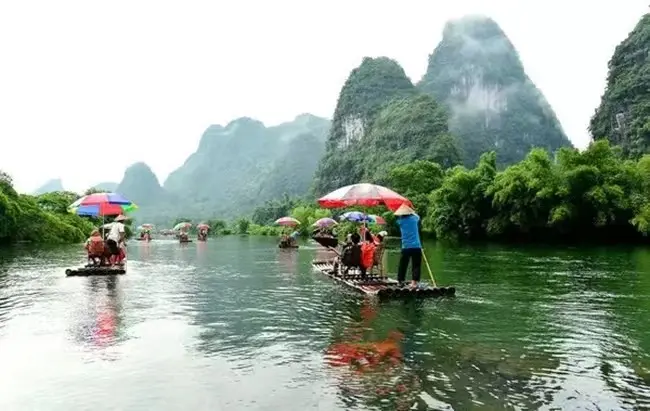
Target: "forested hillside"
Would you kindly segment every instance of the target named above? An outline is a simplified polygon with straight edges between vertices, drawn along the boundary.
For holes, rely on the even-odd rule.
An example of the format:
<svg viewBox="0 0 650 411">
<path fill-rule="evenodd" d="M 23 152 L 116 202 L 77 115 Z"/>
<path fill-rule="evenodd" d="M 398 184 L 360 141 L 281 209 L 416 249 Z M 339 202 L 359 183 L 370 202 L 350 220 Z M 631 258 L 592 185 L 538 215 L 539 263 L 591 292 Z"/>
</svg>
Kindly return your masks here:
<svg viewBox="0 0 650 411">
<path fill-rule="evenodd" d="M 397 62 L 386 57 L 373 58 L 365 57 L 360 66 L 352 70 L 340 92 L 324 156 L 319 165 L 314 184 L 315 194 L 321 194 L 345 185 L 362 181 L 383 182 L 390 167 L 419 159 L 440 160 L 446 164 L 455 164 L 459 158 L 459 149 L 455 139 L 448 134 L 448 122 L 446 110 L 429 97 L 418 92 Z"/>
<path fill-rule="evenodd" d="M 527 76 L 516 49 L 496 22 L 490 18 L 478 16 L 468 16 L 446 23 L 442 40 L 430 56 L 426 73 L 418 84 L 418 88 L 446 105 L 450 113 L 450 132 L 457 136 L 462 145 L 464 164 L 474 166 L 483 152 L 495 151 L 501 164 L 510 164 L 522 160 L 533 147 L 540 147 L 552 152 L 559 148 L 571 145 L 552 109 L 541 92 Z"/>
<path fill-rule="evenodd" d="M 231 218 L 251 212 L 258 205 L 271 198 L 278 198 L 285 194 L 294 195 L 303 195 L 311 184 L 316 166 L 323 150 L 325 137 L 329 127 L 329 120 L 303 113 L 292 121 L 272 127 L 266 127 L 259 121 L 249 118 L 239 118 L 225 126 L 215 125 L 208 127 L 201 137 L 197 150 L 187 159 L 183 165 L 169 175 L 162 187 L 153 173 L 144 163 L 134 164 L 127 171 L 117 190 L 139 205 L 139 210 L 133 214 L 139 220 L 162 224 L 167 224 L 180 215 L 198 218 Z"/>
<path fill-rule="evenodd" d="M 609 70 L 606 89 L 602 97 L 601 102 L 590 122 L 590 131 L 594 139 L 606 138 L 614 144 L 620 145 L 626 155 L 634 157 L 650 152 L 650 14 L 645 14 L 628 37 L 618 45 L 609 63 Z"/>
</svg>

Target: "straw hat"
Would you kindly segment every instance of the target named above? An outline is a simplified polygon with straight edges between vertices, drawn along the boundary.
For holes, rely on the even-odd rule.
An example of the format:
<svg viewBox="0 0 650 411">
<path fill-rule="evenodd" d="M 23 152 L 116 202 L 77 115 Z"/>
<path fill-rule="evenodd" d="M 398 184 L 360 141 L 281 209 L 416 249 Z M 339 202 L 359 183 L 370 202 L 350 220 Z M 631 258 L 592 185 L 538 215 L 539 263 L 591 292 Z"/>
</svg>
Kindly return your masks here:
<svg viewBox="0 0 650 411">
<path fill-rule="evenodd" d="M 382 237 L 386 237 L 388 234 L 388 232 L 386 231 L 381 231 L 377 234 Z"/>
<path fill-rule="evenodd" d="M 100 235 L 99 229 L 95 228 L 91 231 L 91 236 L 96 236 Z"/>
<path fill-rule="evenodd" d="M 410 207 L 404 203 L 393 213 L 397 216 L 403 216 L 415 214 L 415 211 Z"/>
<path fill-rule="evenodd" d="M 118 215 L 115 219 L 114 221 L 117 222 L 125 221 L 127 218 L 126 216 L 122 215 Z"/>
</svg>

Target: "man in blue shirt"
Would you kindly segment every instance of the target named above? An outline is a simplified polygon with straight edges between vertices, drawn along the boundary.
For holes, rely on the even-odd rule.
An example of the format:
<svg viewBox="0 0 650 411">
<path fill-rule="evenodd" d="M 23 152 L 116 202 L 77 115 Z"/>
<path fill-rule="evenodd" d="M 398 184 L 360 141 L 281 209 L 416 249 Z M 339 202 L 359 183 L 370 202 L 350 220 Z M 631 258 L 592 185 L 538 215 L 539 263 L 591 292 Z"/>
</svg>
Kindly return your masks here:
<svg viewBox="0 0 650 411">
<path fill-rule="evenodd" d="M 402 204 L 394 213 L 397 217 L 397 222 L 400 228 L 401 234 L 401 255 L 398 270 L 398 281 L 401 285 L 404 283 L 408 266 L 410 260 L 412 264 L 412 279 L 411 286 L 416 288 L 420 279 L 422 256 L 422 248 L 419 231 L 420 217 L 416 214 L 414 210 L 405 204 Z"/>
</svg>

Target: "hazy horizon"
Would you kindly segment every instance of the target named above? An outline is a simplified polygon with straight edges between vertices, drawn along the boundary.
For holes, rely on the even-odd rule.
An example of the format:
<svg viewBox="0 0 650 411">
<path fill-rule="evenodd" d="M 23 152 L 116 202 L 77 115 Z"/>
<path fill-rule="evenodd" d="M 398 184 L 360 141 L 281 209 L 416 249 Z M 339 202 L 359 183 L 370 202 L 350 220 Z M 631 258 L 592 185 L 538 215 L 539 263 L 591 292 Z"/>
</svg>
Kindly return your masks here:
<svg viewBox="0 0 650 411">
<path fill-rule="evenodd" d="M 0 68 L 0 108 L 3 112 L 0 128 L 4 143 L 0 155 L 0 169 L 11 174 L 19 191 L 32 192 L 50 179 L 61 178 L 66 189 L 80 191 L 100 182 L 121 180 L 125 167 L 142 160 L 152 168 L 161 183 L 194 152 L 203 131 L 211 124 L 225 124 L 239 117 L 253 117 L 270 127 L 291 120 L 304 112 L 331 119 L 340 89 L 351 70 L 360 64 L 363 57 L 387 56 L 398 61 L 415 84 L 425 73 L 428 57 L 440 40 L 445 21 L 468 14 L 482 14 L 494 19 L 514 44 L 528 74 L 552 106 L 568 137 L 580 149 L 589 144 L 588 123 L 604 91 L 608 62 L 616 46 L 625 38 L 649 7 L 641 0 L 622 2 L 605 1 L 585 7 L 567 2 L 526 3 L 512 0 L 493 1 L 459 0 L 442 6 L 423 1 L 383 2 L 360 0 L 353 3 L 338 1 L 302 3 L 287 0 L 270 3 L 240 0 L 234 3 L 197 1 L 169 4 L 115 1 L 107 5 L 78 1 L 24 1 L 0 5 L 0 50 L 5 64 Z M 90 159 L 98 154 L 95 146 L 117 146 L 114 158 L 93 165 Z"/>
</svg>

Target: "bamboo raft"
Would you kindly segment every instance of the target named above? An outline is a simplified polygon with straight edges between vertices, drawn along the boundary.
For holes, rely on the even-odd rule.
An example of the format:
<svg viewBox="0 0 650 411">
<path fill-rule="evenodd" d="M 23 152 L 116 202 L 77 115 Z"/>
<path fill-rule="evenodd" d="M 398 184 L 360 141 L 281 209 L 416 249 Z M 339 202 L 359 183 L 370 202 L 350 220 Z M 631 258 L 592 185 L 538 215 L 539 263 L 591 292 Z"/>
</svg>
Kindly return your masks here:
<svg viewBox="0 0 650 411">
<path fill-rule="evenodd" d="M 337 282 L 347 286 L 347 287 L 367 295 L 374 295 L 380 297 L 423 297 L 427 298 L 449 296 L 455 296 L 455 287 L 436 287 L 428 286 L 421 288 L 411 289 L 407 287 L 400 287 L 397 281 L 386 276 L 374 275 L 368 274 L 365 281 L 361 279 L 361 276 L 358 270 L 351 269 L 347 275 L 340 274 L 334 269 L 334 265 L 332 261 L 313 261 L 312 266 L 323 274 Z"/>
<path fill-rule="evenodd" d="M 73 269 L 66 269 L 65 273 L 67 277 L 74 276 L 87 276 L 110 275 L 121 275 L 126 274 L 126 268 L 118 268 L 99 266 L 86 266 Z"/>
</svg>

